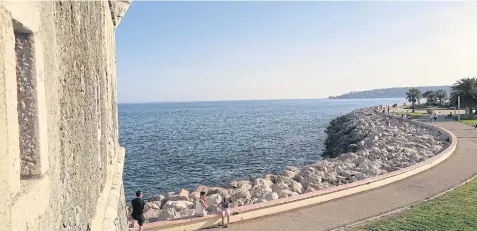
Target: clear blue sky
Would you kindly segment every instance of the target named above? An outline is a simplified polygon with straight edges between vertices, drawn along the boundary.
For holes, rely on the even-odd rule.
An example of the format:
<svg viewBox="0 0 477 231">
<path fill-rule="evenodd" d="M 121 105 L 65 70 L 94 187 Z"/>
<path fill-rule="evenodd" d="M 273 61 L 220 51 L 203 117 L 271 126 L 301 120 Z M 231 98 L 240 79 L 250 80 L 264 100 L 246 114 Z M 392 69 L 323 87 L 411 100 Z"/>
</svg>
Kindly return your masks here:
<svg viewBox="0 0 477 231">
<path fill-rule="evenodd" d="M 452 84 L 456 79 L 477 75 L 477 2 L 267 2 L 138 2 L 134 1 L 116 31 L 118 91 L 119 102 L 193 101 L 216 100 L 323 98 L 355 90 L 403 86 Z"/>
</svg>

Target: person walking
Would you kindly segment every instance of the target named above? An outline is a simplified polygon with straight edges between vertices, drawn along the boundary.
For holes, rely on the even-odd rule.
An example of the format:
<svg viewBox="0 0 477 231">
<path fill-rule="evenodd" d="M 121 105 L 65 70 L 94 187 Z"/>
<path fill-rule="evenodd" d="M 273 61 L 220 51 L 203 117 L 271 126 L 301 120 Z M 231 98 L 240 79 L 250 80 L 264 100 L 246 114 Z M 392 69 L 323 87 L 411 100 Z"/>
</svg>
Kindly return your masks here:
<svg viewBox="0 0 477 231">
<path fill-rule="evenodd" d="M 145 221 L 145 218 L 143 214 L 143 210 L 145 209 L 146 205 L 142 197 L 143 197 L 142 191 L 138 190 L 136 193 L 136 198 L 132 200 L 132 212 L 131 216 L 133 219 L 133 227 L 134 225 L 134 221 L 138 221 L 137 222 L 139 226 L 139 231 L 142 231 L 142 227 Z"/>
<path fill-rule="evenodd" d="M 438 118 L 437 114 L 435 113 L 434 113 L 433 117 L 433 121 L 436 125 L 436 122 Z"/>
<path fill-rule="evenodd" d="M 229 203 L 225 197 L 224 197 L 222 202 L 221 202 L 220 206 L 222 210 L 221 212 L 222 216 L 222 226 L 225 228 L 227 228 L 230 221 L 230 214 Z M 227 217 L 227 223 L 225 223 L 225 217 Z"/>
</svg>

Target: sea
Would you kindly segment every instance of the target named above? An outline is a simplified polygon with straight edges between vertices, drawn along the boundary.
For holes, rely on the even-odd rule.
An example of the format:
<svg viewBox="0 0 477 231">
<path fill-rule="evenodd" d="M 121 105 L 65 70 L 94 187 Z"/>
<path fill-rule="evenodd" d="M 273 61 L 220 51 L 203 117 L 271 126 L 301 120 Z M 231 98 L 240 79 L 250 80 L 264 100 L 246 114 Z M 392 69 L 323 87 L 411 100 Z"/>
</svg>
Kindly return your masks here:
<svg viewBox="0 0 477 231">
<path fill-rule="evenodd" d="M 178 191 L 182 189 L 193 189 L 199 185 L 216 186 L 226 185 L 235 180 L 250 179 L 263 176 L 268 173 L 278 173 L 284 170 L 286 166 L 304 166 L 320 160 L 326 137 L 325 131 L 331 120 L 359 108 L 380 105 L 402 104 L 405 99 L 318 99 L 314 100 L 285 100 L 198 102 L 129 104 L 119 104 L 119 119 L 120 145 L 126 149 L 126 153 L 123 179 L 127 201 L 133 199 L 136 190 L 142 190 L 146 198 L 155 195 Z"/>
</svg>

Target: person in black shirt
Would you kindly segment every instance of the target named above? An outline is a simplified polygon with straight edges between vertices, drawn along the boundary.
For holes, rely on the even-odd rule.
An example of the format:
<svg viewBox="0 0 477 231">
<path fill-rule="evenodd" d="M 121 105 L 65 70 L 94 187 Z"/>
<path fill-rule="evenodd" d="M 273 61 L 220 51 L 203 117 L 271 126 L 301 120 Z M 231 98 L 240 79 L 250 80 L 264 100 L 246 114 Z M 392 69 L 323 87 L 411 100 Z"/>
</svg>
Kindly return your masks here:
<svg viewBox="0 0 477 231">
<path fill-rule="evenodd" d="M 143 214 L 143 211 L 145 207 L 145 203 L 141 196 L 143 196 L 141 191 L 139 189 L 136 193 L 137 198 L 133 199 L 132 202 L 132 212 L 131 216 L 133 219 L 133 223 L 135 219 L 138 222 L 139 226 L 139 231 L 143 230 L 142 229 L 142 225 L 144 224 L 145 220 L 145 218 Z"/>
</svg>

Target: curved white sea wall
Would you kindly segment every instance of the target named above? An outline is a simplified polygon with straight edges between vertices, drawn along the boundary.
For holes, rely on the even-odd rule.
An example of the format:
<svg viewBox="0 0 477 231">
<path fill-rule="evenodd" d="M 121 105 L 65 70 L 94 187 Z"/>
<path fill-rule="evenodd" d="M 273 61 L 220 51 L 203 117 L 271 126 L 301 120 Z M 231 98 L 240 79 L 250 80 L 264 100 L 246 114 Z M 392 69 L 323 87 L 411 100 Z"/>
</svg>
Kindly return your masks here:
<svg viewBox="0 0 477 231">
<path fill-rule="evenodd" d="M 364 108 L 349 113 L 333 120 L 327 129 L 326 149 L 323 155 L 324 159 L 306 167 L 288 167 L 279 175 L 267 174 L 252 181 L 247 180 L 235 181 L 224 187 L 218 187 L 200 186 L 192 192 L 184 191 L 155 196 L 149 201 L 153 208 L 148 210 L 145 215 L 149 222 L 160 220 L 168 220 L 193 216 L 195 211 L 195 203 L 191 203 L 198 198 L 201 191 L 207 192 L 208 197 L 207 208 L 210 212 L 220 210 L 220 203 L 224 197 L 234 206 L 240 206 L 263 202 L 328 188 L 361 180 L 401 169 L 416 164 L 436 155 L 446 148 L 451 143 L 448 135 L 426 126 L 421 126 L 415 122 L 384 114 L 371 108 Z"/>
</svg>

